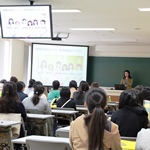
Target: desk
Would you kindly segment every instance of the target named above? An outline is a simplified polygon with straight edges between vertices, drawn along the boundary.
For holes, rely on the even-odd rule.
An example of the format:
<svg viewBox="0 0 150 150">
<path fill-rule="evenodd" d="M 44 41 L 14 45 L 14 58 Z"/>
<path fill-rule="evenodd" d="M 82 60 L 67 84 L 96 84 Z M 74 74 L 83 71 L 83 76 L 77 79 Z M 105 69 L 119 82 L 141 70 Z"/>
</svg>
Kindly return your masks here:
<svg viewBox="0 0 150 150">
<path fill-rule="evenodd" d="M 119 98 L 120 94 L 124 91 L 120 90 L 111 90 L 105 89 L 105 90 L 107 94 L 107 95 L 111 97 L 111 101 L 115 102 L 119 102 Z"/>
<path fill-rule="evenodd" d="M 87 108 L 85 107 L 77 107 L 75 108 L 79 111 L 87 111 Z"/>
<path fill-rule="evenodd" d="M 65 137 L 69 138 L 69 134 L 70 126 L 68 126 L 66 127 L 58 128 L 56 131 L 56 136 L 59 137 Z"/>
<path fill-rule="evenodd" d="M 75 114 L 79 112 L 80 111 L 68 110 L 54 109 L 52 109 L 52 114 L 54 114 L 57 118 L 57 115 L 70 115 L 70 121 L 69 119 L 70 122 L 73 121 L 73 117 L 74 115 L 74 119 L 75 117 L 76 119 Z M 72 117 L 72 115 L 73 115 L 73 116 Z"/>
<path fill-rule="evenodd" d="M 48 124 L 46 120 L 48 118 L 54 117 L 54 115 L 42 114 L 33 114 L 27 113 L 27 117 L 31 119 L 40 120 L 41 120 L 41 121 L 44 125 L 44 132 L 47 137 L 48 135 Z"/>
<path fill-rule="evenodd" d="M 54 117 L 54 115 L 42 114 L 33 114 L 27 113 L 27 117 L 29 118 L 40 119 L 45 119 L 49 118 Z"/>
<path fill-rule="evenodd" d="M 0 127 L 7 127 L 12 126 L 17 124 L 21 124 L 21 122 L 19 121 L 6 121 L 0 120 Z"/>
<path fill-rule="evenodd" d="M 57 125 L 58 126 L 66 126 L 67 124 L 67 126 L 76 118 L 76 114 L 80 111 L 71 110 L 67 110 L 62 108 L 58 109 L 52 109 L 52 114 L 56 115 L 55 116 L 55 122 Z"/>
<path fill-rule="evenodd" d="M 61 144 L 61 142 L 69 144 L 69 138 L 54 137 L 46 136 L 38 136 L 33 135 L 25 137 L 12 140 L 11 141 L 12 145 L 17 144 L 26 144 L 26 140 L 33 139 L 41 141 L 53 142 L 51 141 L 56 142 L 60 142 Z"/>
<path fill-rule="evenodd" d="M 10 149 L 11 150 L 13 149 L 11 143 L 12 133 L 12 129 L 11 131 L 12 126 L 17 124 L 21 124 L 21 122 L 19 121 L 6 121 L 0 120 L 0 131 L 1 137 L 0 135 L 1 140 L 0 138 L 1 144 L 5 143 L 6 145 L 8 141 L 8 147 L 9 145 Z"/>
<path fill-rule="evenodd" d="M 57 109 L 53 109 L 51 110 L 52 114 L 61 114 L 70 115 L 78 113 L 80 111 L 68 110 L 63 110 Z"/>
</svg>

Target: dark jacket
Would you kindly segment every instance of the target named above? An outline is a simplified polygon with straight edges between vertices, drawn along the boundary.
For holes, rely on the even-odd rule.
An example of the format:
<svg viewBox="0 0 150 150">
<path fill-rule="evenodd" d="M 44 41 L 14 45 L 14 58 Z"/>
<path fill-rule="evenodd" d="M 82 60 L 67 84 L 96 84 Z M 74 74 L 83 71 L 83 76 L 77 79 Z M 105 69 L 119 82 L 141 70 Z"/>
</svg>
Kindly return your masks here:
<svg viewBox="0 0 150 150">
<path fill-rule="evenodd" d="M 17 92 L 18 96 L 21 102 L 22 101 L 23 101 L 24 98 L 28 97 L 28 95 L 22 92 Z"/>
<path fill-rule="evenodd" d="M 147 128 L 148 122 L 148 115 L 144 107 L 140 106 L 131 107 L 127 106 L 124 106 L 124 107 L 116 111 L 112 114 L 111 121 L 117 124 L 119 128 L 119 131 L 121 136 L 136 137 L 138 132 L 142 129 L 140 128 Z"/>
<path fill-rule="evenodd" d="M 66 108 L 74 108 L 75 111 L 76 109 L 76 105 L 74 100 L 72 99 L 63 107 Z M 57 107 L 62 107 L 64 103 L 65 103 L 70 99 L 66 98 L 59 98 L 57 102 Z"/>
</svg>

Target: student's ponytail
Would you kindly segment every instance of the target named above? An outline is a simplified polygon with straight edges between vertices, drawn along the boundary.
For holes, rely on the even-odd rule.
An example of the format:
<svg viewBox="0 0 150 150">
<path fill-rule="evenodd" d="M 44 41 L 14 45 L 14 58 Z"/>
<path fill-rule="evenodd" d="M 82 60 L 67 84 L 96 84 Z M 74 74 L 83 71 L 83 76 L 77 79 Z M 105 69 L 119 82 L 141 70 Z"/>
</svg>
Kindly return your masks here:
<svg viewBox="0 0 150 150">
<path fill-rule="evenodd" d="M 32 98 L 32 101 L 34 105 L 37 105 L 38 104 L 40 99 L 39 96 L 44 93 L 44 86 L 42 85 L 37 85 L 34 90 L 34 94 Z"/>
<path fill-rule="evenodd" d="M 88 129 L 88 150 L 100 150 L 104 149 L 103 140 L 104 135 L 104 131 L 106 128 L 106 117 L 104 112 L 103 109 L 105 107 L 107 98 L 104 91 L 102 89 L 96 88 L 94 88 L 88 91 L 86 98 L 86 101 L 89 112 L 89 113 L 85 118 L 85 123 Z"/>
</svg>

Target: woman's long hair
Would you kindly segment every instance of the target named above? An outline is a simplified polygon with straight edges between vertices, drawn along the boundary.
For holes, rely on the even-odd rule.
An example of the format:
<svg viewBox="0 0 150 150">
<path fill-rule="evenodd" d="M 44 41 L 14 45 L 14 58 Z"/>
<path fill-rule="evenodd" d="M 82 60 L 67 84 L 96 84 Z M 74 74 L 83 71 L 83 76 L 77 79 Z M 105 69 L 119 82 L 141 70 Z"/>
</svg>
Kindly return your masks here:
<svg viewBox="0 0 150 150">
<path fill-rule="evenodd" d="M 44 93 L 44 86 L 42 85 L 36 85 L 36 87 L 34 89 L 34 94 L 32 98 L 32 101 L 34 105 L 37 105 L 38 104 L 40 99 L 39 96 Z"/>
<path fill-rule="evenodd" d="M 5 82 L 3 86 L 2 95 L 0 99 L 0 112 L 3 113 L 11 113 L 15 112 L 14 108 L 17 103 L 18 102 L 19 102 L 18 96 L 17 93 L 17 89 L 16 84 L 12 81 L 8 81 L 10 82 Z"/>
<path fill-rule="evenodd" d="M 88 108 L 89 112 L 89 116 L 88 114 L 85 118 L 85 123 L 88 128 L 88 150 L 102 150 L 104 147 L 103 143 L 104 129 L 106 129 L 106 118 L 105 114 L 103 110 L 106 105 L 107 99 L 107 98 L 106 94 L 104 90 L 100 88 L 91 88 L 86 94 L 85 101 L 86 99 L 86 104 Z"/>
<path fill-rule="evenodd" d="M 127 78 L 125 76 L 125 72 L 126 72 L 130 75 L 128 77 L 131 79 L 132 78 L 130 74 L 130 71 L 129 70 L 125 70 L 123 75 L 123 79 Z"/>
<path fill-rule="evenodd" d="M 81 81 L 79 87 L 78 91 L 79 93 L 78 97 L 76 98 L 80 98 L 82 96 L 83 92 L 85 92 L 89 90 L 89 86 L 88 82 L 84 81 Z"/>
</svg>

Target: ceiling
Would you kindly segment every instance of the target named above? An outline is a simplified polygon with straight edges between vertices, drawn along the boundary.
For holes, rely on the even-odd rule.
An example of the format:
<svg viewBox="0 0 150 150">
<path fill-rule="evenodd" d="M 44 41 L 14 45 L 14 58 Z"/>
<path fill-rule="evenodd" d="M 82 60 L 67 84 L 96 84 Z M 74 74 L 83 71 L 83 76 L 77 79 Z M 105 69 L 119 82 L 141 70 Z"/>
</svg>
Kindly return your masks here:
<svg viewBox="0 0 150 150">
<path fill-rule="evenodd" d="M 115 44 L 124 45 L 128 44 L 137 45 L 150 45 L 150 12 L 139 12 L 138 8 L 150 7 L 150 0 L 35 0 L 34 4 L 51 4 L 53 10 L 58 9 L 78 9 L 82 12 L 78 13 L 52 13 L 53 21 L 53 27 L 54 37 L 58 34 L 62 37 L 66 37 L 68 33 L 69 34 L 68 38 L 61 41 L 41 40 L 42 39 L 34 40 L 24 40 L 30 43 L 34 42 L 47 43 L 69 44 L 86 45 L 92 46 L 104 44 Z M 28 0 L 0 0 L 0 5 L 26 5 L 30 4 Z M 68 28 L 113 28 L 117 29 L 113 31 L 73 31 Z"/>
</svg>

